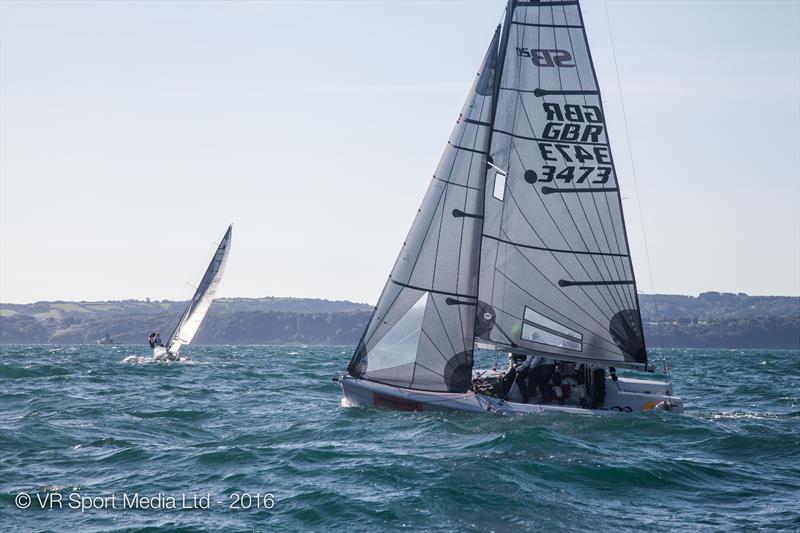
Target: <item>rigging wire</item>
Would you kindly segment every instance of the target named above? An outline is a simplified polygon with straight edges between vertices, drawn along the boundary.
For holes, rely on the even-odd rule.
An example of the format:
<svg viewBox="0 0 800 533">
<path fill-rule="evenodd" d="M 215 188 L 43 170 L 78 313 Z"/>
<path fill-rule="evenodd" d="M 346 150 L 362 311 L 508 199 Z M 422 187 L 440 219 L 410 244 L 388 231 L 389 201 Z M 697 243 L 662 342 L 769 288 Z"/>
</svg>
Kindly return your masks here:
<svg viewBox="0 0 800 533">
<path fill-rule="evenodd" d="M 655 294 L 655 286 L 652 265 L 650 258 L 649 249 L 646 233 L 641 199 L 635 167 L 629 126 L 625 107 L 621 81 L 611 23 L 607 0 L 603 0 L 604 9 L 609 35 L 613 61 L 620 98 L 621 111 L 624 125 L 632 178 L 637 201 L 637 206 L 649 277 L 651 293 Z M 657 344 L 661 350 L 665 376 L 665 389 L 668 394 L 669 368 L 663 346 L 661 330 L 661 322 L 658 316 L 657 304 L 654 298 L 653 302 L 657 323 Z"/>
</svg>

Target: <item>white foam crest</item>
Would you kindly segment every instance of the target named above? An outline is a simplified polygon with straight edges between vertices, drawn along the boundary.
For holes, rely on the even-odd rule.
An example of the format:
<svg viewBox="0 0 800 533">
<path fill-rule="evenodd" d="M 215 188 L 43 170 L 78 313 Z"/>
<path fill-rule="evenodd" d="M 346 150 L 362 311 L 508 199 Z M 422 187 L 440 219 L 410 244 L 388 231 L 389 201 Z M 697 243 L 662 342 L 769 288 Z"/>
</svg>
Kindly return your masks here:
<svg viewBox="0 0 800 533">
<path fill-rule="evenodd" d="M 739 419 L 749 419 L 760 420 L 782 418 L 778 413 L 764 412 L 735 411 L 731 412 L 723 413 L 711 413 L 708 418 L 712 420 Z"/>
</svg>

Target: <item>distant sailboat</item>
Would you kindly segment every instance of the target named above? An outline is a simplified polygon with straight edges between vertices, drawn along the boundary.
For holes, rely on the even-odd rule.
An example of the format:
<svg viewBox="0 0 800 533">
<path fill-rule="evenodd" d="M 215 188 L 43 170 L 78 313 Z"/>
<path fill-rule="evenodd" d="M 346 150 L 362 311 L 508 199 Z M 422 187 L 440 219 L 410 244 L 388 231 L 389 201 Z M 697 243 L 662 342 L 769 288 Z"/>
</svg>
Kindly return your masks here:
<svg viewBox="0 0 800 533">
<path fill-rule="evenodd" d="M 635 411 L 662 408 L 678 411 L 683 407 L 668 381 L 617 378 L 612 367 L 650 370 L 617 179 L 606 130 L 603 107 L 578 0 L 509 1 L 503 26 L 498 26 L 463 109 L 406 240 L 348 368 L 348 374 L 339 379 L 347 404 L 417 410 L 450 409 L 518 414 L 549 409 L 583 412 Z M 558 405 L 549 405 L 544 397 L 522 404 L 512 394 L 494 395 L 476 386 L 473 359 L 474 346 L 561 361 L 564 368 L 579 368 L 581 399 L 569 396 Z"/>
<path fill-rule="evenodd" d="M 232 224 L 226 231 L 191 300 L 179 319 L 165 346 L 155 346 L 154 351 L 154 358 L 158 360 L 175 360 L 179 358 L 181 347 L 190 343 L 199 328 L 209 309 L 221 280 L 230 249 L 232 230 Z"/>
</svg>

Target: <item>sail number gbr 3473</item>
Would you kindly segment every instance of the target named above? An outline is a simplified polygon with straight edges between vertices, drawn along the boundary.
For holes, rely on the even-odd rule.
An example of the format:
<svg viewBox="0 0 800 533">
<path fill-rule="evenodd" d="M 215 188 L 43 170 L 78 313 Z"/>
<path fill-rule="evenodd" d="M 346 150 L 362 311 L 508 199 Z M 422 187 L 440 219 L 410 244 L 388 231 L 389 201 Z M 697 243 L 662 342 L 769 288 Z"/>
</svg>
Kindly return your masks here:
<svg viewBox="0 0 800 533">
<path fill-rule="evenodd" d="M 608 146 L 601 140 L 604 132 L 604 124 L 602 111 L 598 106 L 590 105 L 546 103 L 542 104 L 546 120 L 538 145 L 543 165 L 539 170 L 527 170 L 523 178 L 529 183 L 552 183 L 556 182 L 584 184 L 606 184 L 611 176 L 611 159 Z"/>
</svg>

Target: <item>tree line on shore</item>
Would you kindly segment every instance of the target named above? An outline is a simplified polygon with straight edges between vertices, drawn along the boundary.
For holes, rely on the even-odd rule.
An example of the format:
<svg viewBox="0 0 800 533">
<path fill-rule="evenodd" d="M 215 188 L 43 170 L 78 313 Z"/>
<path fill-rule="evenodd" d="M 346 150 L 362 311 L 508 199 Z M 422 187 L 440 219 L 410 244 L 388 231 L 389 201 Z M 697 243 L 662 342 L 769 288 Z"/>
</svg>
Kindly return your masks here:
<svg viewBox="0 0 800 533">
<path fill-rule="evenodd" d="M 800 297 L 753 296 L 725 293 L 704 293 L 697 297 L 674 295 L 640 295 L 647 344 L 664 347 L 800 349 Z M 194 342 L 200 344 L 356 344 L 371 313 L 369 305 L 343 301 L 285 298 L 231 298 L 215 301 Z M 184 302 L 157 302 L 129 300 L 120 302 L 38 302 L 34 304 L 0 304 L 0 343 L 13 344 L 60 343 L 92 343 L 108 334 L 118 343 L 133 344 L 145 343 L 149 331 L 160 331 L 167 336 Z"/>
</svg>

